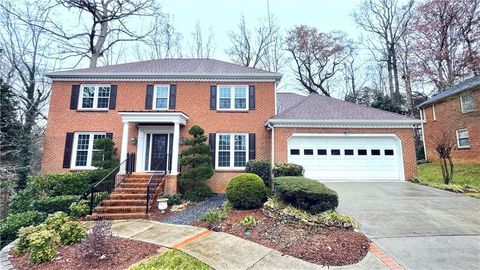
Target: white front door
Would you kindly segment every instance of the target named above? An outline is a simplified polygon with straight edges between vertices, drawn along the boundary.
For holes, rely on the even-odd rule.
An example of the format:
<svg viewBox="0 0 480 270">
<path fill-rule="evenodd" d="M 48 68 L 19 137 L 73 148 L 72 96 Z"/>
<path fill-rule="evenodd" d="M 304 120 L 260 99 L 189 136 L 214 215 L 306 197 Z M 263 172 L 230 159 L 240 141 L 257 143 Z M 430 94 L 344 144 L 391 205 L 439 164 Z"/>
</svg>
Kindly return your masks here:
<svg viewBox="0 0 480 270">
<path fill-rule="evenodd" d="M 308 134 L 295 134 L 288 140 L 288 162 L 298 164 L 303 166 L 305 170 L 305 176 L 309 178 L 317 179 L 321 181 L 361 181 L 404 180 L 403 171 L 403 163 L 400 140 L 394 135 L 387 135 L 363 134 L 359 135 L 331 134 L 320 134 L 316 135 Z"/>
</svg>

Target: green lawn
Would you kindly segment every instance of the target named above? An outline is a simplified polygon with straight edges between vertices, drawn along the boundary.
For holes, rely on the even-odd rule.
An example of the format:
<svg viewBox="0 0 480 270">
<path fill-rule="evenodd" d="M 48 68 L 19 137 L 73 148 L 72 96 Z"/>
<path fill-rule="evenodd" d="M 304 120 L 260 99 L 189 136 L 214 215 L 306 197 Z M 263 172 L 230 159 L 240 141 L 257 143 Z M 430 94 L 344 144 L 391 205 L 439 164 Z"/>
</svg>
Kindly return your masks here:
<svg viewBox="0 0 480 270">
<path fill-rule="evenodd" d="M 452 180 L 449 186 L 443 185 L 443 181 L 440 167 L 439 163 L 425 163 L 417 166 L 418 170 L 418 175 L 421 179 L 424 184 L 443 189 L 450 189 L 447 187 L 451 186 L 453 190 L 464 189 L 474 189 L 480 191 L 480 164 L 454 164 L 454 175 Z M 473 194 L 466 194 L 476 197 L 480 195 L 477 191 L 477 195 Z"/>
<path fill-rule="evenodd" d="M 155 270 L 159 269 L 166 270 L 173 270 L 177 269 L 188 270 L 211 270 L 212 268 L 207 265 L 199 260 L 189 255 L 177 250 L 171 250 L 154 256 L 144 261 L 135 264 L 129 267 L 128 270 Z"/>
</svg>

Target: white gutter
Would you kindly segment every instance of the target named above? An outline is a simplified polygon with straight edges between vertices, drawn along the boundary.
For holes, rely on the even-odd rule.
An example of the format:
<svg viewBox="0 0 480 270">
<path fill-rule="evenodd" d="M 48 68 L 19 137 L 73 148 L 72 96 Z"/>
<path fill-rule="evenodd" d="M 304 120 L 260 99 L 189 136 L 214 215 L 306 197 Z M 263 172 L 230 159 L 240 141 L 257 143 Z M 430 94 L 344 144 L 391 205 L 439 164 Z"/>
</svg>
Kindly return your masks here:
<svg viewBox="0 0 480 270">
<path fill-rule="evenodd" d="M 370 128 L 394 127 L 398 127 L 409 128 L 413 125 L 419 125 L 423 123 L 423 121 L 418 119 L 394 120 L 329 120 L 307 119 L 269 119 L 266 124 L 271 127 L 275 126 L 276 127 L 339 127 Z"/>
</svg>

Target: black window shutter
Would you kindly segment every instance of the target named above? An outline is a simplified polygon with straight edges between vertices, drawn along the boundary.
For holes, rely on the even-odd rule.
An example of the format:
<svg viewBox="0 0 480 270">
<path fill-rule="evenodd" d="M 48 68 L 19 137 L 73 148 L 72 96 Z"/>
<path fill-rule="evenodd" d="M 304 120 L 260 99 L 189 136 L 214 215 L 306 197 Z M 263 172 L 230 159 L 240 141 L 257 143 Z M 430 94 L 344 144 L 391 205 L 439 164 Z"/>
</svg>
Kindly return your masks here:
<svg viewBox="0 0 480 270">
<path fill-rule="evenodd" d="M 116 108 L 117 90 L 117 85 L 111 85 L 110 92 L 109 108 L 110 110 L 114 110 Z"/>
<path fill-rule="evenodd" d="M 254 110 L 255 108 L 255 87 L 254 85 L 250 85 L 249 88 L 249 110 Z"/>
<path fill-rule="evenodd" d="M 256 138 L 255 133 L 249 133 L 249 160 L 255 159 L 256 157 L 256 149 L 255 151 L 256 145 Z"/>
<path fill-rule="evenodd" d="M 217 90 L 217 86 L 211 86 L 210 89 L 210 110 L 216 110 L 216 106 Z"/>
<path fill-rule="evenodd" d="M 176 85 L 170 85 L 170 90 L 169 105 L 169 109 L 175 109 L 176 105 Z"/>
<path fill-rule="evenodd" d="M 145 108 L 146 109 L 152 109 L 153 99 L 153 97 L 154 85 L 147 85 L 146 91 Z"/>
<path fill-rule="evenodd" d="M 212 162 L 212 163 L 215 168 L 215 158 L 216 140 L 216 134 L 214 133 L 210 133 L 209 136 L 210 156 L 211 154 Z"/>
<path fill-rule="evenodd" d="M 110 139 L 111 140 L 113 140 L 113 133 L 109 132 L 107 132 L 106 135 L 106 137 Z"/>
<path fill-rule="evenodd" d="M 74 133 L 72 132 L 68 132 L 66 135 L 65 146 L 64 151 L 63 168 L 70 168 L 71 159 L 72 153 L 73 141 L 74 137 Z"/>
<path fill-rule="evenodd" d="M 77 109 L 78 104 L 78 100 L 79 96 L 80 85 L 73 85 L 72 88 L 70 104 L 70 109 Z"/>
</svg>

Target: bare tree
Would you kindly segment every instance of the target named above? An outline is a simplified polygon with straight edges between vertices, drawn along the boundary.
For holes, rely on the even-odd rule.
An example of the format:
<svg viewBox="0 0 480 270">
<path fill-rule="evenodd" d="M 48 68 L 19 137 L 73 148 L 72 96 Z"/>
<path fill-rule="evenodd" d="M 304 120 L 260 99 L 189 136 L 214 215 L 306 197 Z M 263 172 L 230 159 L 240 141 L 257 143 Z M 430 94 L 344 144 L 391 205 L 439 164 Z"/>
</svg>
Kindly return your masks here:
<svg viewBox="0 0 480 270">
<path fill-rule="evenodd" d="M 320 32 L 314 27 L 310 27 L 303 25 L 294 28 L 289 31 L 287 39 L 287 49 L 291 54 L 295 63 L 296 73 L 296 78 L 310 93 L 314 92 L 316 93 L 320 92 L 328 97 L 331 94 L 328 88 L 328 83 L 340 69 L 342 65 L 351 54 L 351 42 L 346 38 L 346 34 L 341 32 L 336 32 L 324 33 Z"/>
<path fill-rule="evenodd" d="M 354 14 L 354 18 L 357 24 L 365 30 L 373 35 L 373 39 L 369 43 L 374 44 L 376 50 L 380 52 L 383 57 L 383 61 L 387 63 L 388 78 L 390 95 L 393 97 L 400 97 L 399 77 L 398 70 L 397 48 L 400 38 L 404 35 L 411 17 L 411 10 L 413 5 L 413 1 L 409 0 L 405 5 L 400 5 L 398 0 L 365 0 Z M 382 44 L 375 44 L 377 40 Z"/>
<path fill-rule="evenodd" d="M 44 130 L 37 124 L 46 119 L 43 109 L 49 96 L 50 91 L 49 84 L 43 75 L 49 64 L 47 55 L 51 52 L 51 37 L 45 29 L 45 25 L 50 15 L 51 7 L 47 0 L 33 3 L 26 3 L 19 7 L 12 2 L 5 2 L 0 7 L 0 46 L 4 53 L 5 58 L 12 71 L 9 83 L 18 102 L 18 114 L 21 124 L 21 131 L 18 137 L 18 150 L 20 154 L 20 160 L 18 165 L 19 175 L 18 188 L 23 188 L 26 183 L 26 177 L 31 171 L 34 162 L 33 157 L 36 150 L 34 146 L 39 139 L 38 130 Z M 21 19 L 15 15 L 21 15 Z"/>
<path fill-rule="evenodd" d="M 183 56 L 181 47 L 182 35 L 175 29 L 174 17 L 167 15 L 160 15 L 155 18 L 154 24 L 156 25 L 152 33 L 142 40 L 143 45 L 145 45 L 145 48 L 137 50 L 137 58 L 140 60 L 147 60 L 165 58 L 179 58 Z"/>
<path fill-rule="evenodd" d="M 343 66 L 341 70 L 343 74 L 345 82 L 345 100 L 356 103 L 362 103 L 364 98 L 364 94 L 365 90 L 364 86 L 366 82 L 361 76 L 361 72 L 364 62 L 360 63 L 355 59 L 358 57 L 358 48 L 352 45 L 351 49 L 352 49 L 351 53 L 345 60 L 342 65 Z"/>
<path fill-rule="evenodd" d="M 435 132 L 437 132 L 434 136 L 434 141 L 435 149 L 440 159 L 440 163 L 442 176 L 445 184 L 449 184 L 453 178 L 454 166 L 452 159 L 452 151 L 455 145 L 455 141 L 453 138 L 453 129 L 442 129 Z"/>
<path fill-rule="evenodd" d="M 267 19 L 260 19 L 260 21 L 253 30 L 248 27 L 244 16 L 242 14 L 237 31 L 230 31 L 228 34 L 231 42 L 231 46 L 225 50 L 233 62 L 250 67 L 260 67 L 262 64 L 262 60 L 267 61 L 264 58 L 271 45 L 277 39 L 273 38 L 279 33 L 279 27 Z"/>
<path fill-rule="evenodd" d="M 215 50 L 214 43 L 214 37 L 212 28 L 209 28 L 208 32 L 209 33 L 205 35 L 200 24 L 200 20 L 196 20 L 195 29 L 191 34 L 190 54 L 192 58 L 209 58 L 213 56 Z"/>
</svg>

